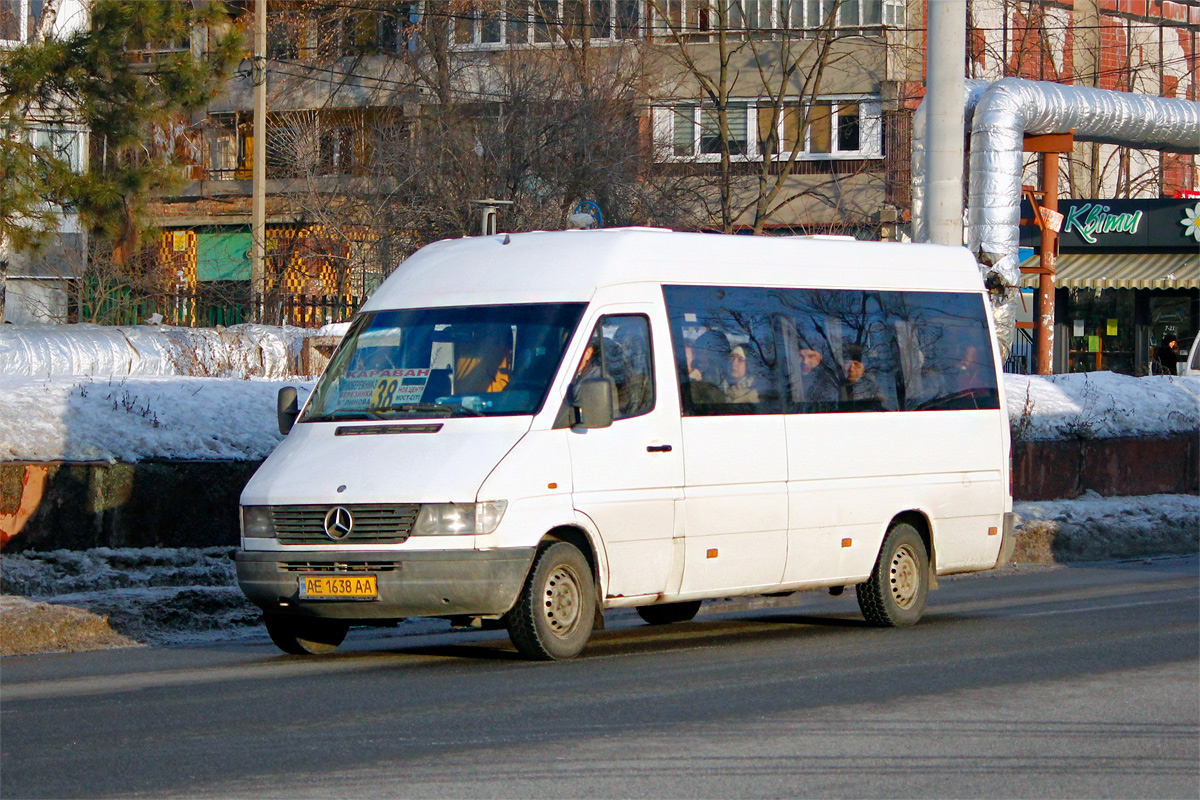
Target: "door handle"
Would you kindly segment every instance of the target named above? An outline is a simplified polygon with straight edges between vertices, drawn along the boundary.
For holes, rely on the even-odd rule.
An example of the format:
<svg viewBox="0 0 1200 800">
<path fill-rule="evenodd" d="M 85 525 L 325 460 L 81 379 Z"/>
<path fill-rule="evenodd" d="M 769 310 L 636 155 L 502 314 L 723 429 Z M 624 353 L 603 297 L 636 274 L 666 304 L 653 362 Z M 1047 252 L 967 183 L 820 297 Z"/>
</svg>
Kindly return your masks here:
<svg viewBox="0 0 1200 800">
<path fill-rule="evenodd" d="M 651 453 L 658 452 L 671 452 L 673 447 L 669 444 L 664 444 L 662 445 L 651 445 L 647 446 L 646 450 Z"/>
</svg>

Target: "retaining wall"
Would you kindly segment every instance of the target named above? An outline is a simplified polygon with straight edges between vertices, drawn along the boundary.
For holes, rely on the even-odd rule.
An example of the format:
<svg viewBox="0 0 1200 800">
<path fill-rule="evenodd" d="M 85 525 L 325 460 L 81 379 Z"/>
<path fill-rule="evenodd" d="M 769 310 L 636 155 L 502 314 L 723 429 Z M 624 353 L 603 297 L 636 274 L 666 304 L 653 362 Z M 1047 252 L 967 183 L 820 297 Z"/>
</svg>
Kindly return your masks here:
<svg viewBox="0 0 1200 800">
<path fill-rule="evenodd" d="M 133 464 L 0 463 L 0 547 L 7 551 L 69 549 L 100 547 L 202 547 L 238 544 L 238 501 L 240 492 L 260 462 L 204 461 L 146 461 Z M 1200 493 L 1200 437 L 1194 435 L 1147 439 L 1118 439 L 1016 442 L 1013 447 L 1014 497 L 1018 500 L 1072 499 L 1090 490 L 1104 496 Z"/>
<path fill-rule="evenodd" d="M 1103 496 L 1200 493 L 1200 435 L 1176 435 L 1167 437 L 1058 440 L 1014 442 L 1012 447 L 1014 500 L 1030 500 L 1074 499 L 1089 490 Z"/>
</svg>

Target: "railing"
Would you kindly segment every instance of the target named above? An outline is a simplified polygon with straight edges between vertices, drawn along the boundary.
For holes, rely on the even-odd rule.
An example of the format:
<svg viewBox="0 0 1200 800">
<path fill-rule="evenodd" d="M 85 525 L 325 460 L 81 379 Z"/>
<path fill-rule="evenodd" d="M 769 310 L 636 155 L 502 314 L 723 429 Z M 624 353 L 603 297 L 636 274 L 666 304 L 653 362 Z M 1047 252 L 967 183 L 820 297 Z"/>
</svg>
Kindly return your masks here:
<svg viewBox="0 0 1200 800">
<path fill-rule="evenodd" d="M 1016 328 L 1013 343 L 1009 356 L 1004 365 L 1004 372 L 1018 374 L 1033 374 L 1034 368 L 1034 356 L 1035 348 L 1033 331 L 1028 329 Z"/>
<path fill-rule="evenodd" d="M 248 293 L 184 292 L 137 295 L 127 287 L 103 292 L 92 291 L 72 300 L 68 318 L 74 322 L 92 322 L 108 325 L 134 325 L 155 323 L 187 327 L 218 327 L 252 322 L 303 327 L 318 327 L 331 323 L 348 321 L 362 304 L 364 297 L 319 295 L 255 296 L 252 301 Z"/>
</svg>

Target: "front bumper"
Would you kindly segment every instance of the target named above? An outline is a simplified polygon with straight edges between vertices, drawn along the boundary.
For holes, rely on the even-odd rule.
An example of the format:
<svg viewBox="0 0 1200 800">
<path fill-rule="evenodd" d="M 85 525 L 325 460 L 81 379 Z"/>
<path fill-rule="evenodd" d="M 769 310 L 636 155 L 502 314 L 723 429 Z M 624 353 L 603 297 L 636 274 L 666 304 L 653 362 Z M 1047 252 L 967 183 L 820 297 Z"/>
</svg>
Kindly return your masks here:
<svg viewBox="0 0 1200 800">
<path fill-rule="evenodd" d="M 537 548 L 510 548 L 480 551 L 338 551 L 325 548 L 282 552 L 238 551 L 236 558 L 238 583 L 247 597 L 266 612 L 353 620 L 357 619 L 374 621 L 412 617 L 463 615 L 493 615 L 506 613 L 516 602 Z M 349 576 L 371 574 L 377 577 L 378 597 L 374 600 L 299 600 L 299 576 L 305 574 L 340 575 Z"/>
</svg>

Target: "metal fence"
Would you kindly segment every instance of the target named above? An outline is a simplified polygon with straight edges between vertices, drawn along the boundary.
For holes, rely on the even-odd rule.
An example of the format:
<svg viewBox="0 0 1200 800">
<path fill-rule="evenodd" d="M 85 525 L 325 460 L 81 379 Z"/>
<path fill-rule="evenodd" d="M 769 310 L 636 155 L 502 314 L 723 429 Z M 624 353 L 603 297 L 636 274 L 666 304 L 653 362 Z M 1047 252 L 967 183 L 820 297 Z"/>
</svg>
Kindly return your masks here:
<svg viewBox="0 0 1200 800">
<path fill-rule="evenodd" d="M 135 325 L 153 322 L 184 327 L 218 327 L 252 322 L 313 328 L 332 323 L 348 321 L 363 303 L 366 297 L 321 295 L 249 296 L 249 292 L 179 292 L 148 295 L 135 293 L 126 287 L 115 290 L 84 292 L 70 305 L 69 318 L 74 322 L 94 322 L 107 325 Z"/>
</svg>

